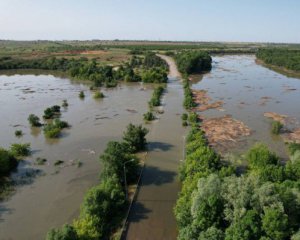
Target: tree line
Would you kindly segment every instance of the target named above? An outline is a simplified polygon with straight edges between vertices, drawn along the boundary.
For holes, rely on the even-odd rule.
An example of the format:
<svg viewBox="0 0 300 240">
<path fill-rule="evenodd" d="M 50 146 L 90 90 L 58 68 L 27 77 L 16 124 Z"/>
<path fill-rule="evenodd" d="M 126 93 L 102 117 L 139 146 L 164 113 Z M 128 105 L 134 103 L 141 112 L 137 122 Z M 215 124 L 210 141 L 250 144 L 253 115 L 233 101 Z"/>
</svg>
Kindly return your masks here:
<svg viewBox="0 0 300 240">
<path fill-rule="evenodd" d="M 49 57 L 34 59 L 20 59 L 9 57 L 4 57 L 0 58 L 0 70 L 17 69 L 32 69 L 51 70 L 66 72 L 70 77 L 81 80 L 89 80 L 97 87 L 103 86 L 108 87 L 112 87 L 116 86 L 118 81 L 136 82 L 140 81 L 152 83 L 153 82 L 158 83 L 167 81 L 167 70 L 166 63 L 153 53 L 147 53 L 144 59 L 133 56 L 129 62 L 121 65 L 120 67 L 115 68 L 109 65 L 102 65 L 94 59 L 89 59 L 81 57 L 77 59 L 73 58 L 65 58 Z"/>
<path fill-rule="evenodd" d="M 261 50 L 260 48 L 256 54 L 257 58 L 268 64 L 274 65 L 279 67 L 283 67 L 290 70 L 296 71 L 300 71 L 300 50 L 298 49 L 282 48 L 262 48 Z"/>
<path fill-rule="evenodd" d="M 176 63 L 180 72 L 184 74 L 200 73 L 208 71 L 210 71 L 212 67 L 212 59 L 210 55 L 206 52 L 202 51 L 185 51 L 175 55 L 175 57 Z"/>
</svg>

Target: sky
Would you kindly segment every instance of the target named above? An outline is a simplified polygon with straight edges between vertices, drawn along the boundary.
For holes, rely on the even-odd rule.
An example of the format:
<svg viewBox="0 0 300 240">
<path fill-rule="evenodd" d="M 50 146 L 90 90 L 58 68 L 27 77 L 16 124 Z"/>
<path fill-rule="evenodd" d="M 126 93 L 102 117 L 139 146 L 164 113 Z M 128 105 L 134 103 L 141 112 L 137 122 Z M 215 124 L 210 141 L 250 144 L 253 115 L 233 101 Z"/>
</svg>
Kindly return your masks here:
<svg viewBox="0 0 300 240">
<path fill-rule="evenodd" d="M 216 41 L 239 42 L 277 42 L 300 43 L 300 0 L 294 0 L 172 0 L 0 0 L 0 39 L 23 40 L 90 40 L 94 39 L 107 40 L 160 40 L 183 41 Z"/>
</svg>

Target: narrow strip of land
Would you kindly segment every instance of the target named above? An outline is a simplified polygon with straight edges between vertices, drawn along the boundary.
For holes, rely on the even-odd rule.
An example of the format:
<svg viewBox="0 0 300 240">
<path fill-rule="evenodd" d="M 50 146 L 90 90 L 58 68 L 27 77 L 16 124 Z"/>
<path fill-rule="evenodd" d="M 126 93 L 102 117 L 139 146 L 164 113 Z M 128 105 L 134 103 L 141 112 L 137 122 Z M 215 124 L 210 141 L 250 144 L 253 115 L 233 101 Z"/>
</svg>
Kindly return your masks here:
<svg viewBox="0 0 300 240">
<path fill-rule="evenodd" d="M 146 239 L 159 240 L 176 239 L 177 233 L 176 223 L 173 210 L 180 188 L 177 176 L 178 167 L 181 159 L 182 159 L 183 137 L 185 133 L 185 129 L 181 125 L 181 115 L 184 111 L 182 106 L 183 98 L 183 92 L 179 77 L 180 75 L 173 59 L 169 57 L 160 55 L 168 64 L 170 68 L 168 87 L 163 102 L 164 114 L 160 115 L 160 120 L 155 123 L 154 122 L 148 137 L 149 143 L 149 151 L 137 198 L 133 205 L 128 219 L 129 225 L 124 238 L 130 240 Z"/>
</svg>

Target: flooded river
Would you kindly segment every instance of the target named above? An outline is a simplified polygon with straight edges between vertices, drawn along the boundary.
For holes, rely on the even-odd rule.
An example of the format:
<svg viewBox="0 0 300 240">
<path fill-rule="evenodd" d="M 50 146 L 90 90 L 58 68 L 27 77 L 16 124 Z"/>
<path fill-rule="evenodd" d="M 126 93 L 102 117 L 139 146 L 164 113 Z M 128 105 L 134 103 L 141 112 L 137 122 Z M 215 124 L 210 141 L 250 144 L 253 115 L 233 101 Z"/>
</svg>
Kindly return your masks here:
<svg viewBox="0 0 300 240">
<path fill-rule="evenodd" d="M 146 112 L 152 92 L 151 86 L 143 90 L 141 84 L 124 84 L 116 88 L 103 91 L 106 97 L 101 100 L 95 100 L 88 86 L 65 78 L 48 75 L 18 74 L 14 73 L 0 75 L 0 102 L 2 114 L 0 120 L 0 146 L 7 148 L 13 143 L 30 143 L 34 154 L 22 161 L 14 177 L 18 182 L 15 193 L 6 201 L 0 203 L 0 240 L 44 239 L 46 232 L 53 227 L 60 227 L 63 223 L 70 222 L 78 215 L 79 207 L 88 188 L 97 184 L 101 167 L 98 160 L 108 141 L 120 139 L 127 123 L 142 123 L 142 114 Z M 274 112 L 287 115 L 294 119 L 293 124 L 297 126 L 300 119 L 300 110 L 298 102 L 300 95 L 300 79 L 285 76 L 255 63 L 255 56 L 241 55 L 239 56 L 213 56 L 213 68 L 211 72 L 196 79 L 191 88 L 206 90 L 212 101 L 223 101 L 224 103 L 220 109 L 212 109 L 199 113 L 208 118 L 229 115 L 238 120 L 243 122 L 252 130 L 252 134 L 234 148 L 230 148 L 227 152 L 243 152 L 256 141 L 265 142 L 282 157 L 286 159 L 286 148 L 281 138 L 271 135 L 271 120 L 264 117 L 264 112 Z M 179 163 L 182 158 L 184 136 L 187 130 L 182 128 L 180 116 L 184 111 L 182 107 L 183 95 L 182 86 L 175 71 L 170 73 L 168 88 L 163 100 L 163 106 L 165 113 L 161 115 L 159 120 L 147 126 L 151 130 L 148 137 L 149 142 L 149 151 L 140 190 L 129 217 L 129 226 L 126 239 L 141 239 L 147 235 L 150 239 L 176 239 L 176 223 L 172 211 L 180 186 L 176 176 Z M 68 99 L 69 107 L 62 110 L 61 119 L 68 121 L 72 127 L 63 131 L 62 138 L 55 140 L 46 139 L 41 131 L 30 127 L 27 120 L 29 114 L 32 113 L 42 117 L 44 109 L 55 104 L 61 104 L 64 99 Z M 36 157 L 47 158 L 45 166 L 34 165 Z M 24 137 L 16 138 L 14 134 L 16 129 L 24 131 Z M 81 101 L 77 95 L 82 89 L 87 96 Z M 61 166 L 53 166 L 56 160 L 65 161 Z M 82 166 L 77 165 L 80 161 Z"/>
<path fill-rule="evenodd" d="M 286 76 L 271 70 L 256 63 L 255 56 L 247 55 L 232 56 L 229 55 L 225 56 L 217 56 L 213 57 L 213 68 L 211 72 L 203 76 L 194 78 L 196 80 L 192 86 L 193 89 L 200 89 L 207 90 L 207 94 L 212 98 L 212 101 L 223 101 L 224 103 L 221 109 L 212 109 L 199 113 L 206 117 L 216 117 L 223 116 L 227 114 L 232 115 L 233 118 L 243 122 L 252 130 L 252 135 L 246 138 L 242 144 L 237 144 L 236 148 L 226 149 L 230 152 L 243 152 L 253 144 L 258 141 L 265 143 L 275 151 L 283 158 L 287 157 L 285 145 L 280 137 L 271 134 L 271 120 L 263 116 L 265 112 L 274 112 L 287 115 L 293 119 L 293 127 L 299 126 L 300 116 L 300 109 L 298 104 L 300 97 L 300 79 Z"/>
<path fill-rule="evenodd" d="M 88 85 L 81 84 L 68 79 L 49 75 L 15 75 L 11 73 L 8 75 L 0 75 L 0 102 L 2 114 L 0 120 L 0 146 L 7 148 L 13 143 L 31 143 L 33 154 L 19 165 L 18 173 L 14 174 L 20 184 L 16 188 L 16 193 L 6 201 L 0 203 L 0 240 L 11 239 L 15 240 L 28 239 L 44 239 L 46 232 L 53 227 L 58 227 L 67 222 L 71 222 L 78 215 L 79 207 L 88 188 L 98 183 L 100 169 L 99 156 L 105 148 L 108 141 L 121 139 L 123 131 L 129 123 L 142 123 L 142 114 L 146 112 L 148 107 L 147 103 L 151 96 L 152 90 L 150 86 L 141 91 L 141 84 L 125 84 L 113 89 L 103 90 L 105 98 L 98 100 L 94 99 Z M 72 127 L 63 131 L 63 137 L 56 140 L 46 139 L 41 131 L 30 127 L 27 118 L 30 113 L 36 114 L 41 118 L 45 108 L 56 104 L 60 105 L 65 98 L 69 104 L 67 109 L 62 109 L 61 119 L 69 122 Z M 43 166 L 38 166 L 34 164 L 37 157 L 46 158 L 48 162 Z M 18 129 L 23 130 L 24 136 L 16 139 L 14 132 Z M 78 94 L 82 89 L 86 96 L 84 100 L 79 99 Z M 61 166 L 54 166 L 54 162 L 58 160 L 65 161 Z M 80 160 L 82 166 L 77 166 Z"/>
</svg>

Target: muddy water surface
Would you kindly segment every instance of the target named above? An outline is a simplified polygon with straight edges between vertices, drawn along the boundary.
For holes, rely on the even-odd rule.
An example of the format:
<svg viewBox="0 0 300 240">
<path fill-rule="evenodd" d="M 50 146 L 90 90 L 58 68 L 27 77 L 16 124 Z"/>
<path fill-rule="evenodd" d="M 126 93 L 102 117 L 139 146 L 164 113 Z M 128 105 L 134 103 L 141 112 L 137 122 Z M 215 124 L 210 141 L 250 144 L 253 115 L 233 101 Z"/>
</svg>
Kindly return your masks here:
<svg viewBox="0 0 300 240">
<path fill-rule="evenodd" d="M 132 84 L 122 85 L 116 88 L 103 91 L 106 97 L 100 100 L 93 99 L 92 94 L 89 90 L 89 86 L 63 78 L 55 77 L 51 75 L 15 75 L 12 72 L 11 76 L 5 75 L 0 75 L 0 102 L 2 114 L 0 120 L 0 146 L 8 148 L 12 142 L 30 143 L 34 154 L 20 163 L 18 172 L 13 175 L 18 181 L 15 194 L 6 201 L 0 203 L 0 239 L 44 239 L 46 232 L 53 227 L 58 227 L 67 222 L 71 222 L 78 214 L 80 204 L 87 189 L 97 183 L 101 168 L 98 158 L 109 140 L 120 140 L 123 132 L 129 123 L 142 123 L 142 115 L 148 107 L 147 103 L 152 93 L 151 87 L 146 87 L 143 91 L 141 84 Z M 62 109 L 61 119 L 68 121 L 72 127 L 63 131 L 62 139 L 54 140 L 46 139 L 39 129 L 30 127 L 27 120 L 28 114 L 33 113 L 42 118 L 44 109 L 55 104 L 61 104 L 64 99 L 68 99 L 69 108 Z M 45 166 L 38 166 L 34 164 L 37 157 L 47 158 Z M 24 132 L 24 136 L 20 138 L 15 138 L 14 133 L 18 128 Z M 81 89 L 85 91 L 86 96 L 84 100 L 79 99 L 78 94 Z M 57 159 L 65 162 L 59 167 L 53 166 Z M 78 161 L 82 162 L 82 166 L 78 167 Z"/>
<path fill-rule="evenodd" d="M 200 80 L 192 85 L 192 89 L 203 89 L 208 91 L 208 95 L 212 98 L 212 101 L 223 101 L 224 103 L 221 110 L 213 109 L 199 113 L 206 117 L 210 117 L 223 116 L 229 113 L 234 118 L 243 122 L 253 130 L 252 136 L 246 138 L 246 141 L 239 144 L 234 148 L 227 149 L 227 151 L 242 152 L 251 146 L 254 142 L 261 141 L 267 144 L 282 157 L 286 159 L 286 148 L 281 138 L 271 135 L 271 120 L 264 117 L 264 112 L 274 112 L 290 116 L 293 120 L 290 129 L 299 126 L 300 116 L 299 100 L 300 98 L 300 79 L 285 76 L 255 63 L 255 56 L 244 55 L 234 56 L 217 56 L 213 57 L 213 68 L 211 72 L 198 78 Z"/>
</svg>

